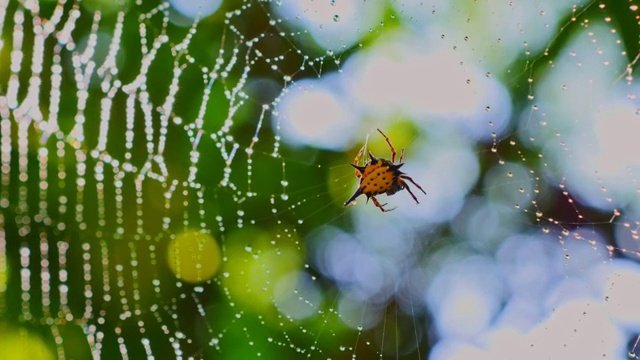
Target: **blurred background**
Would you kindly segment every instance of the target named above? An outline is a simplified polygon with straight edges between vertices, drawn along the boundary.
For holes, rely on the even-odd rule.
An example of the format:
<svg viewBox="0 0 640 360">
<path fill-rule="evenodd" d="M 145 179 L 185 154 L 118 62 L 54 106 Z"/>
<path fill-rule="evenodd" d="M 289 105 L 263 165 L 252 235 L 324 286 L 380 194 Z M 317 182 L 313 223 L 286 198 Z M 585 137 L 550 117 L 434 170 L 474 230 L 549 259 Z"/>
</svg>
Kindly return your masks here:
<svg viewBox="0 0 640 360">
<path fill-rule="evenodd" d="M 640 359 L 640 163 L 638 83 L 634 75 L 640 47 L 639 8 L 633 1 L 376 1 L 316 0 L 292 1 L 0 0 L 0 357 L 10 359 L 184 359 L 470 359 Z M 412 187 L 419 204 L 405 191 L 377 197 L 391 212 L 382 212 L 363 196 L 343 207 L 360 182 L 350 164 L 366 165 L 367 156 L 356 157 L 361 148 L 389 161 L 393 150 L 404 153 L 402 170 L 427 192 Z"/>
</svg>

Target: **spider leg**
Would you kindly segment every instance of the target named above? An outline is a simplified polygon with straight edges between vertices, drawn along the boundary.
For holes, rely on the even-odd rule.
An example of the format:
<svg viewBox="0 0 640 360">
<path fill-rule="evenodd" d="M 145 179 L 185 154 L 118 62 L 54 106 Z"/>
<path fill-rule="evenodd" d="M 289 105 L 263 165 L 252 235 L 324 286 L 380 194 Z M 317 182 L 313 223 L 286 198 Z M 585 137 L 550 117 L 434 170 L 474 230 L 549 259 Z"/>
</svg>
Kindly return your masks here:
<svg viewBox="0 0 640 360">
<path fill-rule="evenodd" d="M 426 193 L 422 188 L 422 187 L 415 182 L 412 178 L 404 174 L 399 176 L 401 178 L 409 181 L 419 189 L 426 195 Z"/>
<path fill-rule="evenodd" d="M 370 198 L 376 207 L 377 207 L 383 212 L 387 212 L 391 211 L 395 209 L 395 207 L 390 209 L 385 209 L 384 206 L 388 204 L 384 203 L 386 204 L 380 204 L 378 200 L 377 200 L 375 196 L 371 196 Z"/>
<path fill-rule="evenodd" d="M 392 153 L 392 157 L 391 162 L 394 163 L 395 161 L 396 155 L 396 151 L 392 144 L 391 143 L 389 138 L 379 129 L 376 130 L 386 139 L 386 141 L 390 148 Z"/>
<path fill-rule="evenodd" d="M 399 179 L 399 182 L 402 187 L 408 191 L 410 195 L 414 200 L 418 205 L 419 203 L 419 202 L 417 198 L 413 193 L 407 183 Z"/>
<path fill-rule="evenodd" d="M 403 161 L 405 151 L 404 147 L 401 151 L 401 152 L 398 163 L 402 163 Z"/>
</svg>

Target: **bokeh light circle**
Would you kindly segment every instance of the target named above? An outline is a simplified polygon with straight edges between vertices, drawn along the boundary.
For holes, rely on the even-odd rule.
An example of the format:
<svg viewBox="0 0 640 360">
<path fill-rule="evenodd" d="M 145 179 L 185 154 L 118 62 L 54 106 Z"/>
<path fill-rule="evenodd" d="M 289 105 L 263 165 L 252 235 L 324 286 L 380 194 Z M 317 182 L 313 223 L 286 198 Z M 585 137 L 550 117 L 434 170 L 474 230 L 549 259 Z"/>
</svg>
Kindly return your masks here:
<svg viewBox="0 0 640 360">
<path fill-rule="evenodd" d="M 220 250 L 214 238 L 209 234 L 193 230 L 189 230 L 176 235 L 174 239 L 169 243 L 167 255 L 168 265 L 177 278 L 192 283 L 199 283 L 211 279 L 216 273 L 220 265 L 221 259 Z"/>
</svg>

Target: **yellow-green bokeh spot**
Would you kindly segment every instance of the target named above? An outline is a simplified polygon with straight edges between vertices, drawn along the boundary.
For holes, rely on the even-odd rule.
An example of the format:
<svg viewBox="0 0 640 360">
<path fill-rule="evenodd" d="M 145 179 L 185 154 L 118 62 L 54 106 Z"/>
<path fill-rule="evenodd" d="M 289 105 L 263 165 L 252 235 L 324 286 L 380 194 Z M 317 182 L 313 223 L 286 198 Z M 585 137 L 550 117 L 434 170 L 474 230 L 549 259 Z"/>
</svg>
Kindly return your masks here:
<svg viewBox="0 0 640 360">
<path fill-rule="evenodd" d="M 269 310 L 275 310 L 273 303 L 274 288 L 281 277 L 291 272 L 301 270 L 304 256 L 293 240 L 289 238 L 278 238 L 277 235 L 258 228 L 253 227 L 236 230 L 227 237 L 225 257 L 229 260 L 224 263 L 222 274 L 223 286 L 228 290 L 232 298 L 246 307 L 262 313 Z"/>
<path fill-rule="evenodd" d="M 7 264 L 7 260 L 5 254 L 0 253 L 0 318 L 6 310 L 6 298 L 7 286 L 9 275 L 8 273 L 9 271 Z"/>
<path fill-rule="evenodd" d="M 47 346 L 45 342 L 38 336 L 24 329 L 6 328 L 0 325 L 0 353 L 0 359 L 12 359 L 19 360 L 36 359 L 41 360 L 56 359 L 53 350 Z"/>
<path fill-rule="evenodd" d="M 80 3 L 85 9 L 91 12 L 99 11 L 105 15 L 110 15 L 118 12 L 126 10 L 130 4 L 130 0 L 84 0 Z"/>
<path fill-rule="evenodd" d="M 380 126 L 380 130 L 388 136 L 397 153 L 396 162 L 398 161 L 401 154 L 402 149 L 405 148 L 405 151 L 409 151 L 413 144 L 416 140 L 417 130 L 414 124 L 410 121 L 399 117 L 400 118 L 395 118 L 384 127 Z M 378 131 L 374 129 L 369 138 L 368 150 L 369 150 L 377 157 L 391 160 L 391 151 L 383 136 Z M 362 158 L 367 161 L 367 155 Z"/>
<path fill-rule="evenodd" d="M 328 190 L 334 202 L 341 206 L 353 193 L 357 188 L 360 180 L 356 177 L 354 168 L 349 165 L 353 160 L 354 152 L 353 156 L 344 156 L 333 162 L 329 168 L 328 181 Z"/>
<path fill-rule="evenodd" d="M 189 230 L 178 234 L 171 240 L 168 247 L 167 256 L 168 263 L 171 270 L 178 279 L 192 283 L 199 283 L 211 279 L 216 273 L 220 266 L 221 259 L 219 247 L 214 238 L 209 234 L 194 230 Z"/>
</svg>

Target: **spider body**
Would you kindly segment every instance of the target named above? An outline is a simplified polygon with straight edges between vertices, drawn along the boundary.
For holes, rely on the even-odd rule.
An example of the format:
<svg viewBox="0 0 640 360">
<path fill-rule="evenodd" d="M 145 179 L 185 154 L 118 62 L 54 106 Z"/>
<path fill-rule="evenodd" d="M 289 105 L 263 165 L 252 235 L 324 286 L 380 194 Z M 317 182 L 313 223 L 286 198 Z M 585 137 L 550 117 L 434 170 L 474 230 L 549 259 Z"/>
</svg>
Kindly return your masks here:
<svg viewBox="0 0 640 360">
<path fill-rule="evenodd" d="M 384 208 L 385 204 L 380 204 L 375 196 L 381 194 L 392 195 L 401 190 L 407 190 L 416 203 L 419 203 L 416 197 L 408 186 L 406 181 L 409 181 L 425 194 L 427 193 L 410 177 L 398 169 L 403 166 L 404 149 L 402 149 L 398 164 L 395 162 L 396 152 L 389 139 L 380 129 L 377 129 L 386 140 L 392 152 L 392 159 L 388 160 L 380 158 L 376 158 L 371 152 L 368 152 L 369 160 L 364 166 L 358 166 L 358 161 L 364 150 L 364 145 L 359 151 L 352 165 L 356 170 L 356 175 L 360 180 L 359 187 L 351 197 L 343 206 L 346 206 L 353 202 L 357 197 L 363 194 L 367 196 L 367 202 L 370 198 L 375 205 L 384 212 L 394 210 Z"/>
<path fill-rule="evenodd" d="M 369 152 L 370 160 L 367 165 L 361 167 L 353 165 L 361 175 L 361 179 L 359 189 L 363 194 L 367 194 L 370 196 L 386 193 L 387 195 L 391 195 L 401 189 L 398 183 L 398 179 L 399 175 L 403 174 L 399 169 L 403 164 L 396 165 L 389 161 L 384 159 L 379 159 L 374 157 Z"/>
</svg>

